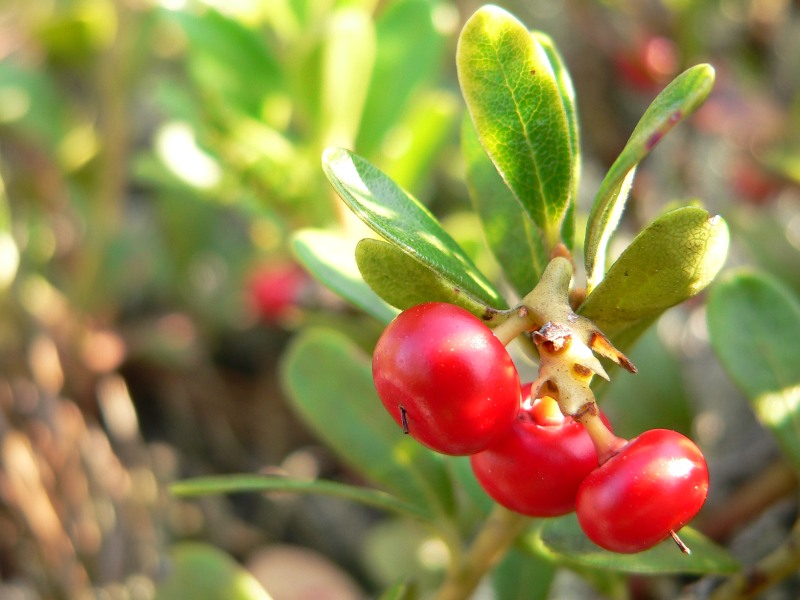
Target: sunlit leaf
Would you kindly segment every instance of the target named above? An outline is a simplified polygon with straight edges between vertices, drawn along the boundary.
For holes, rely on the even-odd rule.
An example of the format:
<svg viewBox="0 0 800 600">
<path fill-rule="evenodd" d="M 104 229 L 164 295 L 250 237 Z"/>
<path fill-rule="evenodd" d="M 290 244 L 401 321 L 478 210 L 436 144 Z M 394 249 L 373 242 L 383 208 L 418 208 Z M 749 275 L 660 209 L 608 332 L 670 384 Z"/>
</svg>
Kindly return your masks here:
<svg viewBox="0 0 800 600">
<path fill-rule="evenodd" d="M 442 457 L 424 447 L 402 431 L 385 410 L 374 389 L 369 358 L 344 335 L 331 330 L 310 329 L 297 336 L 283 357 L 281 368 L 282 382 L 293 408 L 310 428 L 351 467 L 372 481 L 429 515 L 448 513 L 453 510 L 453 498 L 450 480 Z"/>
<path fill-rule="evenodd" d="M 480 140 L 502 177 L 530 217 L 544 233 L 548 248 L 552 247 L 560 240 L 560 229 L 573 192 L 574 159 L 570 121 L 565 106 L 561 88 L 547 52 L 522 23 L 501 8 L 490 5 L 478 10 L 466 23 L 459 38 L 457 53 L 457 69 L 462 92 Z"/>
<path fill-rule="evenodd" d="M 367 285 L 359 273 L 354 257 L 355 242 L 340 234 L 322 230 L 305 229 L 297 231 L 292 238 L 292 248 L 297 258 L 314 277 L 342 297 L 383 323 L 388 323 L 400 312 L 390 306 Z"/>
<path fill-rule="evenodd" d="M 474 264 L 425 206 L 402 190 L 398 185 L 366 160 L 344 149 L 330 148 L 323 153 L 323 169 L 337 192 L 354 213 L 378 234 L 427 266 L 452 285 L 496 308 L 505 308 L 505 302 Z"/>
<path fill-rule="evenodd" d="M 353 8 L 344 8 L 334 12 L 327 21 L 328 29 L 323 45 L 322 78 L 322 107 L 323 145 L 335 145 L 352 146 L 359 129 L 363 108 L 367 95 L 375 57 L 375 34 L 373 21 L 367 12 Z"/>
<path fill-rule="evenodd" d="M 576 515 L 572 513 L 563 517 L 543 520 L 539 527 L 523 537 L 523 543 L 545 556 L 560 562 L 628 573 L 649 574 L 667 574 L 674 573 L 689 574 L 732 573 L 740 569 L 740 565 L 727 551 L 689 527 L 682 528 L 679 533 L 682 540 L 691 550 L 691 554 L 683 554 L 672 540 L 668 539 L 652 548 L 636 554 L 620 554 L 606 551 L 591 542 L 581 530 Z"/>
<path fill-rule="evenodd" d="M 603 280 L 589 295 L 578 311 L 593 321 L 616 344 L 623 335 L 627 345 L 634 340 L 630 333 L 641 333 L 641 325 L 648 325 L 667 309 L 699 293 L 713 280 L 725 261 L 729 240 L 727 224 L 718 216 L 710 217 L 706 210 L 696 207 L 685 207 L 668 212 L 656 219 L 640 233 L 614 263 Z"/>
<path fill-rule="evenodd" d="M 707 309 L 707 317 L 712 346 L 727 373 L 748 398 L 759 420 L 773 432 L 785 453 L 796 467 L 800 467 L 800 342 L 800 302 L 785 286 L 767 275 L 753 272 L 736 272 L 712 288 Z"/>
<path fill-rule="evenodd" d="M 671 82 L 653 101 L 640 120 L 622 151 L 607 173 L 599 189 L 589 215 L 584 247 L 589 292 L 602 280 L 605 270 L 605 253 L 608 242 L 617 225 L 625 204 L 636 167 L 641 160 L 646 157 L 668 131 L 690 115 L 701 106 L 711 91 L 714 80 L 714 68 L 707 64 L 701 64 L 688 69 Z"/>
</svg>

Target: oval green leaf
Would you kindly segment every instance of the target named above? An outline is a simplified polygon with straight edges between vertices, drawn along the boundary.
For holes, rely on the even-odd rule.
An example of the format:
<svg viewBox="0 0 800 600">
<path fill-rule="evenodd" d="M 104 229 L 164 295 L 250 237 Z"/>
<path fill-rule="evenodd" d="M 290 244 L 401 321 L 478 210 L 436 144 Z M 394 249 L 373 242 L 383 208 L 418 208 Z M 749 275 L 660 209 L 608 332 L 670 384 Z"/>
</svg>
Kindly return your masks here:
<svg viewBox="0 0 800 600">
<path fill-rule="evenodd" d="M 354 501 L 383 510 L 394 512 L 410 517 L 427 518 L 427 513 L 415 505 L 404 502 L 393 496 L 382 491 L 363 487 L 359 487 L 326 480 L 299 480 L 276 475 L 254 474 L 234 474 L 230 475 L 202 477 L 175 482 L 170 488 L 173 494 L 184 497 L 191 497 L 220 494 L 259 492 L 285 492 L 303 494 L 320 494 Z"/>
<path fill-rule="evenodd" d="M 759 420 L 774 433 L 786 456 L 800 469 L 800 338 L 800 302 L 785 286 L 769 276 L 752 272 L 736 272 L 712 288 L 707 308 L 707 319 L 712 347 L 729 376 L 748 398 Z"/>
<path fill-rule="evenodd" d="M 569 206 L 564 216 L 561 233 L 562 241 L 571 249 L 574 245 L 575 216 L 574 212 L 580 178 L 581 164 L 579 130 L 574 87 L 568 70 L 552 39 L 544 33 L 539 31 L 533 31 L 532 34 L 538 43 L 542 46 L 550 61 L 558 87 L 567 121 L 572 159 L 572 175 Z"/>
<path fill-rule="evenodd" d="M 403 310 L 425 302 L 444 302 L 461 306 L 488 324 L 503 316 L 501 312 L 454 287 L 425 265 L 406 254 L 395 246 L 381 240 L 367 238 L 360 241 L 356 246 L 355 257 L 358 268 L 364 280 L 374 292 L 393 306 Z"/>
<path fill-rule="evenodd" d="M 178 599 L 207 600 L 272 600 L 270 596 L 252 574 L 226 553 L 210 545 L 197 542 L 184 542 L 173 546 L 170 551 L 170 562 L 168 575 L 157 584 L 154 600 L 174 600 Z"/>
<path fill-rule="evenodd" d="M 569 120 L 557 77 L 547 52 L 525 26 L 503 9 L 489 5 L 481 8 L 467 21 L 459 38 L 457 50 L 457 66 L 459 81 L 466 104 L 481 142 L 504 180 L 530 217 L 545 234 L 548 247 L 552 248 L 560 239 L 560 229 L 573 192 L 574 158 Z"/>
<path fill-rule="evenodd" d="M 725 550 L 698 532 L 689 527 L 682 528 L 679 533 L 682 540 L 691 550 L 691 554 L 683 554 L 673 541 L 669 539 L 648 550 L 634 554 L 618 554 L 607 551 L 592 543 L 581 530 L 576 515 L 572 513 L 563 517 L 543 520 L 540 525 L 522 538 L 523 543 L 539 554 L 565 564 L 593 567 L 611 571 L 642 574 L 723 574 L 737 572 L 740 568 L 739 563 Z"/>
<path fill-rule="evenodd" d="M 397 184 L 365 159 L 342 148 L 329 148 L 323 154 L 323 169 L 336 191 L 353 212 L 382 237 L 427 266 L 455 287 L 466 292 L 496 308 L 506 308 L 505 302 L 482 273 L 424 205 L 401 189 Z"/>
<path fill-rule="evenodd" d="M 579 309 L 579 313 L 595 322 L 602 331 L 620 348 L 631 343 L 635 335 L 667 309 L 699 293 L 713 280 L 725 261 L 729 240 L 728 226 L 720 216 L 710 217 L 708 212 L 699 207 L 683 207 L 664 214 L 656 219 L 636 237 L 630 245 L 612 265 L 603 281 L 591 292 Z M 619 340 L 624 337 L 625 343 L 620 345 Z"/>
<path fill-rule="evenodd" d="M 344 335 L 333 330 L 309 329 L 295 337 L 283 357 L 280 370 L 282 383 L 292 407 L 314 433 L 354 469 L 375 483 L 431 516 L 452 513 L 454 503 L 452 486 L 443 458 L 406 436 L 385 410 L 374 389 L 369 358 Z"/>
<path fill-rule="evenodd" d="M 508 282 L 521 297 L 530 292 L 539 280 L 548 260 L 542 233 L 508 188 L 479 141 L 472 122 L 466 117 L 462 125 L 462 149 L 466 170 L 466 178 L 472 203 L 481 221 L 487 243 L 504 273 Z"/>
<path fill-rule="evenodd" d="M 390 306 L 371 289 L 361 277 L 353 255 L 355 246 L 355 241 L 337 233 L 322 230 L 306 229 L 297 231 L 293 236 L 291 241 L 292 249 L 296 257 L 313 276 L 333 291 L 382 323 L 388 323 L 398 314 L 398 310 Z"/>
<path fill-rule="evenodd" d="M 636 167 L 650 152 L 667 132 L 694 112 L 703 104 L 712 89 L 714 81 L 714 68 L 707 64 L 701 64 L 688 69 L 671 82 L 654 100 L 643 115 L 620 154 L 609 170 L 600 186 L 588 218 L 585 240 L 585 261 L 588 283 L 587 290 L 591 291 L 603 278 L 605 270 L 605 255 L 608 242 L 617 225 L 625 205 Z"/>
</svg>

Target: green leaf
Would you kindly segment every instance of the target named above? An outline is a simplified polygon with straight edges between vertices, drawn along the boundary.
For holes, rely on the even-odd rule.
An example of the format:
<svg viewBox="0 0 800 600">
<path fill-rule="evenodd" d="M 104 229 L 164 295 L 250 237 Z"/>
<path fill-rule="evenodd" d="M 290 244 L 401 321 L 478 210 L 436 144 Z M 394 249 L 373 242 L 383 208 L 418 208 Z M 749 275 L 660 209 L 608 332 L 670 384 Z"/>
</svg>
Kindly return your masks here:
<svg viewBox="0 0 800 600">
<path fill-rule="evenodd" d="M 502 177 L 531 218 L 544 233 L 548 247 L 552 248 L 559 240 L 562 222 L 571 200 L 570 195 L 573 189 L 574 158 L 569 120 L 557 77 L 547 52 L 525 26 L 504 10 L 490 5 L 479 9 L 466 23 L 459 38 L 457 52 L 458 77 L 465 100 L 480 140 Z"/>
<path fill-rule="evenodd" d="M 227 554 L 210 545 L 194 542 L 185 542 L 173 546 L 170 551 L 170 566 L 166 578 L 160 580 L 156 589 L 155 600 L 218 600 L 223 598 L 227 600 L 271 600 L 270 596 L 250 573 Z"/>
<path fill-rule="evenodd" d="M 274 475 L 252 474 L 233 474 L 231 475 L 202 477 L 176 482 L 170 488 L 172 493 L 179 496 L 190 497 L 221 494 L 257 492 L 287 492 L 305 494 L 320 494 L 359 502 L 366 505 L 412 517 L 423 518 L 427 517 L 427 513 L 416 506 L 402 501 L 383 491 L 323 480 L 300 480 Z"/>
<path fill-rule="evenodd" d="M 323 154 L 323 169 L 337 192 L 354 213 L 378 234 L 430 268 L 453 286 L 496 308 L 505 308 L 505 302 L 465 253 L 446 231 L 425 206 L 410 196 L 382 172 L 361 157 L 341 148 L 329 148 Z"/>
<path fill-rule="evenodd" d="M 184 11 L 173 11 L 165 12 L 170 20 L 176 21 L 185 33 L 189 43 L 189 50 L 187 61 L 196 84 L 202 93 L 217 100 L 222 106 L 233 107 L 255 118 L 261 117 L 263 108 L 269 98 L 286 97 L 285 76 L 273 52 L 265 43 L 263 37 L 240 23 L 213 10 L 209 10 L 199 15 Z"/>
<path fill-rule="evenodd" d="M 481 145 L 471 121 L 465 117 L 462 126 L 462 148 L 466 169 L 466 177 L 472 203 L 481 220 L 487 243 L 504 272 L 508 281 L 520 297 L 531 291 L 540 278 L 548 259 L 542 233 L 519 203 L 505 183 Z"/>
<path fill-rule="evenodd" d="M 353 146 L 360 125 L 363 108 L 367 95 L 375 57 L 375 34 L 373 22 L 367 12 L 354 8 L 335 10 L 328 22 L 328 29 L 323 48 L 322 79 L 322 104 L 323 146 L 332 145 Z"/>
<path fill-rule="evenodd" d="M 48 75 L 49 71 L 41 69 L 25 69 L 12 60 L 0 61 L 0 103 L 3 107 L 3 114 L 0 120 L 4 128 L 18 128 L 38 144 L 42 145 L 55 156 L 68 128 L 66 105 L 55 83 Z"/>
<path fill-rule="evenodd" d="M 712 347 L 730 377 L 749 399 L 755 413 L 762 423 L 774 433 L 786 456 L 800 469 L 800 343 L 800 302 L 783 284 L 764 274 L 742 271 L 731 275 L 712 289 L 707 306 L 707 317 Z"/>
<path fill-rule="evenodd" d="M 362 155 L 371 156 L 379 150 L 387 134 L 396 124 L 398 115 L 404 113 L 415 93 L 425 81 L 430 80 L 440 68 L 445 47 L 445 36 L 435 22 L 435 11 L 442 8 L 437 1 L 425 0 L 399 0 L 389 4 L 381 12 L 375 24 L 377 45 L 375 59 L 375 66 L 364 108 L 362 124 L 355 146 Z"/>
<path fill-rule="evenodd" d="M 380 168 L 401 187 L 408 190 L 417 189 L 424 185 L 436 161 L 441 159 L 443 148 L 451 142 L 452 132 L 461 112 L 460 102 L 452 93 L 436 90 L 415 95 L 413 103 L 397 122 L 384 141 L 380 162 Z"/>
<path fill-rule="evenodd" d="M 356 261 L 363 278 L 374 292 L 395 307 L 403 310 L 424 302 L 444 302 L 461 306 L 489 324 L 496 318 L 500 317 L 501 313 L 454 287 L 425 265 L 406 254 L 396 247 L 384 241 L 373 239 L 363 239 L 357 244 L 355 254 Z"/>
<path fill-rule="evenodd" d="M 295 337 L 282 359 L 281 372 L 282 382 L 292 406 L 319 438 L 338 454 L 346 463 L 372 481 L 429 515 L 448 514 L 453 510 L 453 493 L 450 480 L 442 457 L 424 447 L 410 437 L 406 436 L 385 410 L 375 391 L 372 379 L 370 361 L 346 336 L 332 330 L 310 329 Z"/>
<path fill-rule="evenodd" d="M 622 214 L 636 167 L 651 151 L 666 133 L 700 107 L 709 95 L 714 83 L 714 68 L 707 64 L 701 64 L 688 69 L 671 82 L 654 100 L 643 115 L 620 154 L 609 170 L 600 186 L 588 218 L 584 248 L 588 287 L 587 291 L 591 291 L 602 279 L 605 271 L 605 256 L 607 244 Z"/>
<path fill-rule="evenodd" d="M 684 207 L 666 213 L 656 219 L 640 233 L 614 263 L 603 280 L 589 295 L 579 310 L 580 314 L 594 321 L 603 332 L 619 347 L 627 345 L 648 325 L 667 309 L 699 293 L 713 280 L 725 261 L 729 240 L 727 224 L 718 216 L 712 217 L 703 209 L 696 207 Z M 625 343 L 617 343 L 623 338 Z"/>
<path fill-rule="evenodd" d="M 553 70 L 561 97 L 563 107 L 567 120 L 570 145 L 570 150 L 572 157 L 572 174 L 569 206 L 562 227 L 562 239 L 569 248 L 573 247 L 574 227 L 574 210 L 577 197 L 581 166 L 579 128 L 575 98 L 575 92 L 571 77 L 565 64 L 552 39 L 544 33 L 539 31 L 533 31 L 532 34 L 537 42 L 541 45 L 547 55 Z"/>
<path fill-rule="evenodd" d="M 682 367 L 675 355 L 661 342 L 657 328 L 651 327 L 637 342 L 628 356 L 637 367 L 640 374 L 635 376 L 620 371 L 616 377 L 612 376 L 611 382 L 601 387 L 603 410 L 613 425 L 615 434 L 626 439 L 632 438 L 644 431 L 656 428 L 672 429 L 690 435 L 693 416 L 690 403 L 683 380 Z M 642 410 L 642 399 L 647 399 L 648 406 L 657 407 L 657 410 Z M 595 390 L 596 397 L 600 398 L 600 394 Z"/>
<path fill-rule="evenodd" d="M 416 587 L 413 583 L 405 582 L 397 584 L 386 590 L 381 594 L 378 600 L 417 600 L 419 597 Z"/>
<path fill-rule="evenodd" d="M 400 312 L 390 306 L 367 285 L 360 275 L 353 255 L 355 246 L 354 241 L 339 234 L 322 230 L 305 229 L 296 232 L 292 237 L 291 243 L 293 252 L 297 258 L 315 278 L 335 292 L 382 323 L 388 323 Z"/>
<path fill-rule="evenodd" d="M 541 525 L 522 538 L 524 544 L 544 556 L 564 564 L 593 567 L 611 571 L 642 574 L 720 574 L 736 572 L 741 568 L 738 562 L 724 549 L 689 527 L 682 528 L 678 534 L 691 550 L 691 554 L 683 554 L 670 538 L 648 550 L 634 554 L 618 554 L 602 549 L 589 540 L 581 530 L 576 515 L 572 513 L 563 517 L 543 520 Z"/>
<path fill-rule="evenodd" d="M 555 566 L 552 561 L 544 559 L 537 555 L 522 552 L 513 548 L 504 555 L 502 560 L 492 572 L 492 586 L 496 600 L 546 600 L 549 596 L 550 589 L 555 573 Z"/>
</svg>

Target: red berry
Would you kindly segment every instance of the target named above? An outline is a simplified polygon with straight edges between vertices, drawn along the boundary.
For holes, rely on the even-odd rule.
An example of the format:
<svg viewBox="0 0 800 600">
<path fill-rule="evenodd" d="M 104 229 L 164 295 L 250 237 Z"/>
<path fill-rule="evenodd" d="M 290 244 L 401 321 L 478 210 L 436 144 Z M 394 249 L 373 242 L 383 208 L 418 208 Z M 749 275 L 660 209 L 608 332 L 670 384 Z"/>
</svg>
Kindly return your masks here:
<svg viewBox="0 0 800 600">
<path fill-rule="evenodd" d="M 530 516 L 549 517 L 566 514 L 574 510 L 577 491 L 584 478 L 599 465 L 593 443 L 582 426 L 571 418 L 562 415 L 555 400 L 547 396 L 536 400 L 530 408 L 523 410 L 509 432 L 486 450 L 471 457 L 472 469 L 482 487 L 494 500 L 511 510 Z M 523 388 L 523 398 L 530 395 L 530 383 Z"/>
<path fill-rule="evenodd" d="M 509 429 L 519 411 L 520 391 L 517 371 L 505 347 L 482 321 L 462 308 L 444 303 L 427 303 L 405 310 L 389 324 L 376 345 L 373 357 L 373 377 L 378 394 L 387 410 L 403 429 L 423 444 L 442 453 L 454 455 L 466 455 L 481 451 Z"/>
<path fill-rule="evenodd" d="M 707 465 L 701 452 L 693 442 L 677 432 L 661 429 L 647 431 L 630 441 L 616 454 L 586 477 L 578 490 L 576 510 L 581 528 L 592 541 L 603 548 L 620 553 L 634 553 L 650 548 L 668 537 L 692 519 L 702 507 L 707 494 L 709 479 Z"/>
<path fill-rule="evenodd" d="M 251 302 L 259 317 L 269 323 L 277 323 L 288 315 L 295 306 L 301 294 L 304 287 L 308 284 L 309 278 L 306 272 L 296 264 L 289 262 L 278 262 L 261 266 L 250 275 L 248 286 Z"/>
</svg>

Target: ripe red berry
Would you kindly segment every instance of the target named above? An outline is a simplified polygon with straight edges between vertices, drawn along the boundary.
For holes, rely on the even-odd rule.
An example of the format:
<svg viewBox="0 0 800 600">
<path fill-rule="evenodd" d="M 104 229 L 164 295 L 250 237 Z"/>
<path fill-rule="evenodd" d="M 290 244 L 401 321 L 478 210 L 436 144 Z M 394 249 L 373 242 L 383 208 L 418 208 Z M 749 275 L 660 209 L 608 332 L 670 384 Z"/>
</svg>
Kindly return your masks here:
<svg viewBox="0 0 800 600">
<path fill-rule="evenodd" d="M 481 451 L 509 429 L 519 411 L 520 387 L 516 369 L 505 347 L 482 321 L 462 308 L 444 303 L 426 303 L 411 308 L 401 313 L 387 326 L 375 348 L 372 365 L 374 382 L 379 396 L 389 413 L 404 430 L 426 446 L 445 454 L 466 455 Z"/>
<path fill-rule="evenodd" d="M 486 450 L 471 457 L 472 469 L 482 487 L 494 500 L 511 510 L 530 516 L 549 517 L 566 514 L 574 510 L 577 491 L 584 478 L 598 466 L 597 456 L 593 443 L 582 426 L 571 418 L 562 415 L 555 400 L 546 396 L 536 400 L 530 407 L 526 401 L 518 418 L 508 433 Z M 523 388 L 523 399 L 530 396 L 530 383 Z"/>
<path fill-rule="evenodd" d="M 304 287 L 308 285 L 309 275 L 299 266 L 291 262 L 277 262 L 261 266 L 251 273 L 248 282 L 250 300 L 254 310 L 262 320 L 268 323 L 278 323 L 288 315 L 296 305 Z"/>
<path fill-rule="evenodd" d="M 620 553 L 634 553 L 650 548 L 670 536 L 693 518 L 703 505 L 707 494 L 709 479 L 707 465 L 701 452 L 693 442 L 677 432 L 661 429 L 647 431 L 630 441 L 605 463 L 588 475 L 578 490 L 576 510 L 581 528 L 592 541 L 603 548 Z"/>
</svg>

